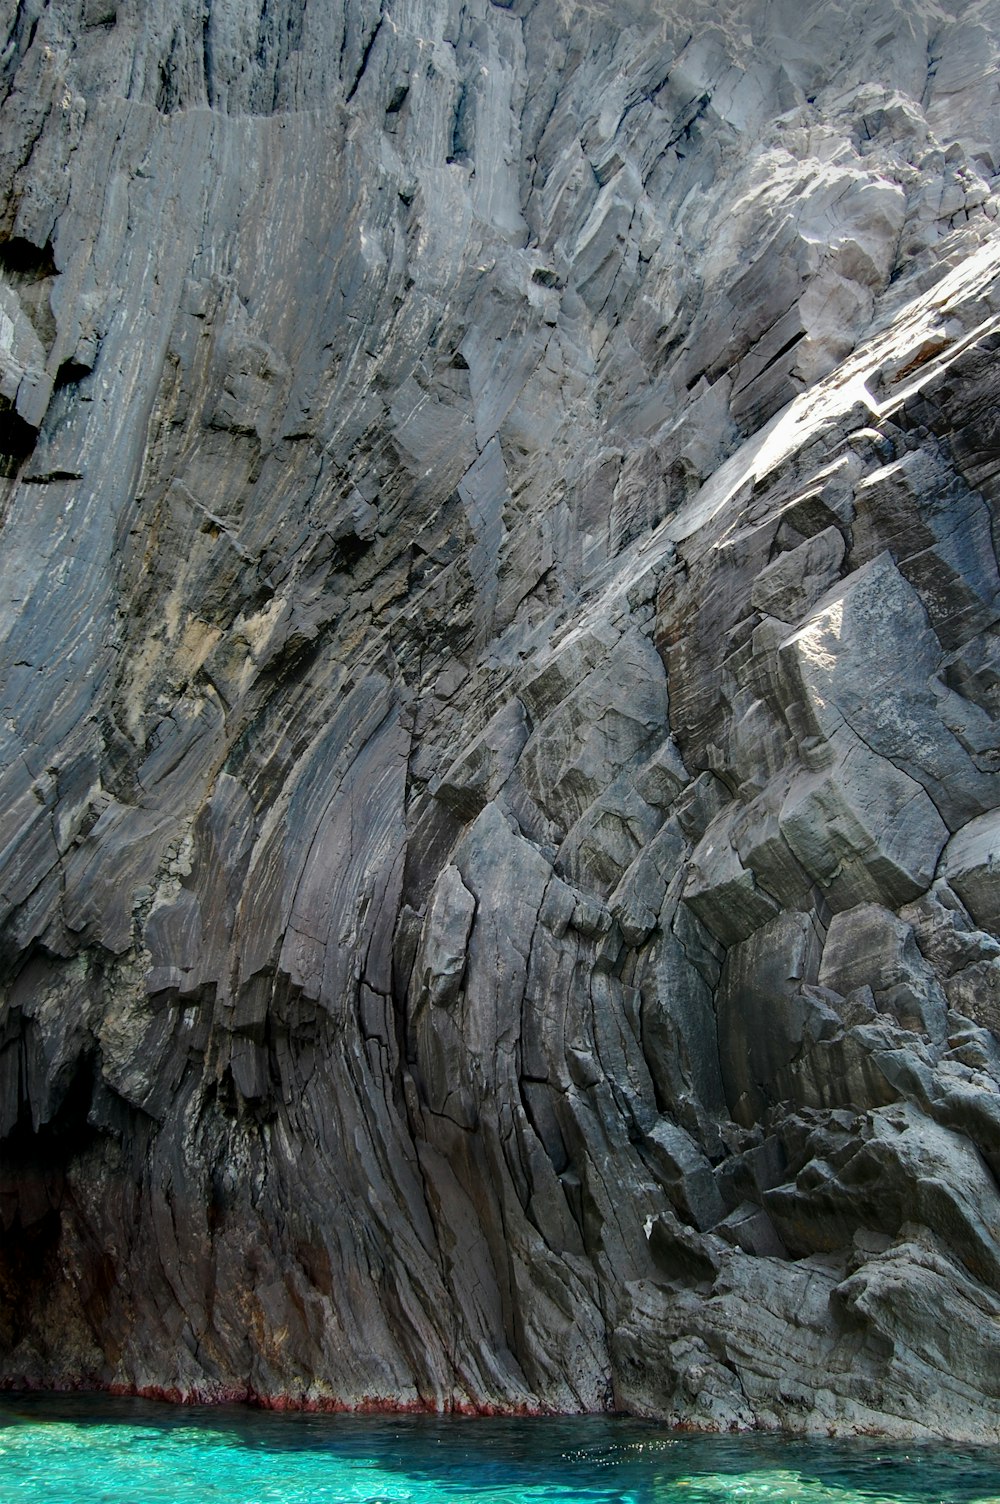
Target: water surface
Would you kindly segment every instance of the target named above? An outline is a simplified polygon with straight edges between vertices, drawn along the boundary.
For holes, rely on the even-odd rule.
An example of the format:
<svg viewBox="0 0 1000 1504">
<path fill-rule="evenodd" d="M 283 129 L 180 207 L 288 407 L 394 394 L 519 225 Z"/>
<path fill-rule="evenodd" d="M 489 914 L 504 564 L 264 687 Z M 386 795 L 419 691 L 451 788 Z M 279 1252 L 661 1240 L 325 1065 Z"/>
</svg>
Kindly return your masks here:
<svg viewBox="0 0 1000 1504">
<path fill-rule="evenodd" d="M 707 1437 L 673 1433 L 654 1424 L 607 1417 L 505 1420 L 275 1415 L 243 1409 L 181 1408 L 102 1397 L 4 1396 L 0 1398 L 0 1501 L 4 1504 L 395 1504 L 1000 1504 L 1000 1449 L 939 1445 L 895 1445 L 878 1442 L 804 1442 L 769 1436 Z"/>
</svg>

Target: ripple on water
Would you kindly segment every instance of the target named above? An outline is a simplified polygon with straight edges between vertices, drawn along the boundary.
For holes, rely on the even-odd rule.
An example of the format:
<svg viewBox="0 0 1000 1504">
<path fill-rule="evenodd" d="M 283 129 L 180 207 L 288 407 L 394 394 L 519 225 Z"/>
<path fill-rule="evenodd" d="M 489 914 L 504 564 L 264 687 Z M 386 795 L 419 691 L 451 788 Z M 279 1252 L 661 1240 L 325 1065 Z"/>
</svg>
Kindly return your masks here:
<svg viewBox="0 0 1000 1504">
<path fill-rule="evenodd" d="M 249 1410 L 184 1409 L 99 1397 L 8 1396 L 0 1399 L 0 1501 L 4 1504 L 738 1504 L 1000 1504 L 1000 1451 L 995 1449 L 790 1440 L 771 1436 L 711 1437 L 677 1435 L 649 1423 L 613 1418 L 486 1420 L 267 1414 Z"/>
</svg>

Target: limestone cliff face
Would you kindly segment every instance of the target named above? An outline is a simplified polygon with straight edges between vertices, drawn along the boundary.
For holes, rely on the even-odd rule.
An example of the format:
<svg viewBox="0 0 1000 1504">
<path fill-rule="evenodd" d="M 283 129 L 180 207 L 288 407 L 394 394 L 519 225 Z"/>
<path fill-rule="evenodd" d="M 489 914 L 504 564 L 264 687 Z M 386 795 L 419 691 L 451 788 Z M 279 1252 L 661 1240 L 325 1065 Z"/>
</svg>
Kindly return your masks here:
<svg viewBox="0 0 1000 1504">
<path fill-rule="evenodd" d="M 1000 584 L 998 573 L 1000 270 L 998 0 L 123 0 L 7 0 L 0 16 L 0 397 L 3 716 L 0 720 L 0 1378 L 321 1403 L 632 1410 L 710 1426 L 762 1425 L 1000 1438 Z"/>
</svg>

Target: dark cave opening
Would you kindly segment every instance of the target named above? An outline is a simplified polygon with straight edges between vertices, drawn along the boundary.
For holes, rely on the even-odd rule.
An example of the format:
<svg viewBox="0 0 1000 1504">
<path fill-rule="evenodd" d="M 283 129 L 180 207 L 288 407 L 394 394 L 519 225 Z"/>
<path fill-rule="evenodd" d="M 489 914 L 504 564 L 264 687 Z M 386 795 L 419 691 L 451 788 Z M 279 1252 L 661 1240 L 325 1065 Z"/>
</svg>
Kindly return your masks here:
<svg viewBox="0 0 1000 1504">
<path fill-rule="evenodd" d="M 59 1280 L 59 1252 L 63 1229 L 62 1216 L 68 1164 L 90 1146 L 98 1132 L 88 1123 L 93 1083 L 93 1061 L 86 1055 L 79 1060 L 63 1100 L 51 1120 L 34 1130 L 28 1100 L 22 1099 L 18 1121 L 0 1145 L 0 1353 L 8 1354 L 34 1325 L 37 1311 L 50 1297 Z"/>
<path fill-rule="evenodd" d="M 0 475 L 9 478 L 15 476 L 22 462 L 32 453 L 37 437 L 37 430 L 24 420 L 11 406 L 0 406 Z"/>
</svg>

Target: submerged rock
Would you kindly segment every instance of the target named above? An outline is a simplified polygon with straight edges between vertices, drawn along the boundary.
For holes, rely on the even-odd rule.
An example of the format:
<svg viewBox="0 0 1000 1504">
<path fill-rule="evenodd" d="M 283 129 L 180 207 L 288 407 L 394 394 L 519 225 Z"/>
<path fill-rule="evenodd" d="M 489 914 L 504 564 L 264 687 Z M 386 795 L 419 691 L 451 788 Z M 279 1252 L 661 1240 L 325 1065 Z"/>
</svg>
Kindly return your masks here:
<svg viewBox="0 0 1000 1504">
<path fill-rule="evenodd" d="M 831 4 L 350 0 L 341 5 L 24 0 L 0 37 L 0 422 L 3 717 L 0 721 L 0 1383 L 75 1385 L 285 1404 L 515 1411 L 622 1408 L 690 1425 L 1000 1439 L 1000 742 L 998 69 L 997 1 Z"/>
</svg>

